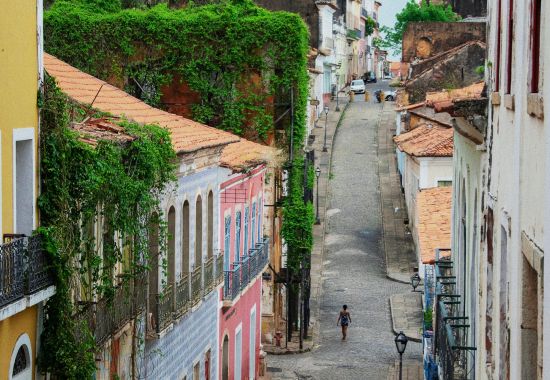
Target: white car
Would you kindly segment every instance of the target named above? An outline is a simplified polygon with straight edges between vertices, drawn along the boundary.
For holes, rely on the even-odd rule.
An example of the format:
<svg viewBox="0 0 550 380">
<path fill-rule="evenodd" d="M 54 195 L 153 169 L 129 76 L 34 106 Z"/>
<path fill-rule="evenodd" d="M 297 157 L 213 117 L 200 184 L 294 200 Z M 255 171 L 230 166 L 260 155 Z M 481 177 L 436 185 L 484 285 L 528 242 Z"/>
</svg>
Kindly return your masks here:
<svg viewBox="0 0 550 380">
<path fill-rule="evenodd" d="M 384 75 L 384 79 L 389 80 L 393 79 L 392 78 L 392 75 L 388 73 L 389 74 L 386 74 Z"/>
<path fill-rule="evenodd" d="M 396 91 L 388 91 L 384 93 L 385 99 L 387 101 L 395 101 L 397 96 Z"/>
<path fill-rule="evenodd" d="M 351 83 L 350 87 L 350 91 L 354 92 L 355 93 L 365 93 L 366 89 L 364 82 L 362 79 L 357 79 L 359 80 L 353 80 Z"/>
</svg>

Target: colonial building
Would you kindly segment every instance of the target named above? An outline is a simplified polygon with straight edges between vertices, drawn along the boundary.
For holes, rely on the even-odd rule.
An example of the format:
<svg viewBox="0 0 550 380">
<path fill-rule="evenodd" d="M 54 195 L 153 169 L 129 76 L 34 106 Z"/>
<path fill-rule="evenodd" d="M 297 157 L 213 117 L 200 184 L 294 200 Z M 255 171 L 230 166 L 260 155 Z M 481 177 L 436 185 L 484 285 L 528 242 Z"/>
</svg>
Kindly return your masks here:
<svg viewBox="0 0 550 380">
<path fill-rule="evenodd" d="M 27 1 L 23 2 L 8 2 L 3 5 L 0 20 L 2 31 L 0 38 L 0 76 L 2 80 L 2 89 L 0 93 L 0 151 L 1 171 L 0 194 L 1 201 L 0 214 L 0 229 L 2 233 L 0 254 L 0 379 L 33 379 L 37 374 L 36 362 L 44 303 L 54 292 L 53 282 L 47 270 L 46 255 L 42 249 L 40 236 L 32 236 L 38 220 L 36 199 L 39 191 L 38 159 L 39 111 L 37 104 L 43 74 L 42 55 L 43 44 L 42 35 L 42 1 Z"/>
<path fill-rule="evenodd" d="M 220 294 L 219 351 L 220 349 L 219 363 L 221 374 L 220 379 L 257 379 L 260 371 L 260 355 L 262 304 L 262 276 L 269 260 L 269 242 L 264 232 L 264 224 L 263 211 L 265 207 L 265 198 L 264 183 L 271 149 L 252 142 L 242 141 L 228 146 L 223 151 L 220 164 L 228 169 L 224 180 L 220 185 L 220 213 L 222 222 L 219 227 L 219 239 L 224 258 L 224 284 Z"/>
</svg>

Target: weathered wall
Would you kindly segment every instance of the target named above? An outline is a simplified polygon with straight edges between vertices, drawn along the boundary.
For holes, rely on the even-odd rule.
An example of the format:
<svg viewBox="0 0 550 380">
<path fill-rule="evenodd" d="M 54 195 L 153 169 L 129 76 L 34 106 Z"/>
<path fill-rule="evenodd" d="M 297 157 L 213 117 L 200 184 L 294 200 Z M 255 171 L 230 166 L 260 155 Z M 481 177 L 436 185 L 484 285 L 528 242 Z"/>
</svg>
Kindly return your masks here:
<svg viewBox="0 0 550 380">
<path fill-rule="evenodd" d="M 408 24 L 407 28 L 403 36 L 402 47 L 402 62 L 411 62 L 415 57 L 426 58 L 439 54 L 470 41 L 478 40 L 485 41 L 486 37 L 486 24 L 481 22 L 413 22 Z"/>
<path fill-rule="evenodd" d="M 487 16 L 487 0 L 450 0 L 451 5 L 454 11 L 460 15 L 464 18 L 471 16 L 476 17 Z"/>
<path fill-rule="evenodd" d="M 267 9 L 274 11 L 287 11 L 300 14 L 302 18 L 308 26 L 310 33 L 310 46 L 315 47 L 319 47 L 319 12 L 314 1 L 306 0 L 255 0 L 256 4 Z"/>
</svg>

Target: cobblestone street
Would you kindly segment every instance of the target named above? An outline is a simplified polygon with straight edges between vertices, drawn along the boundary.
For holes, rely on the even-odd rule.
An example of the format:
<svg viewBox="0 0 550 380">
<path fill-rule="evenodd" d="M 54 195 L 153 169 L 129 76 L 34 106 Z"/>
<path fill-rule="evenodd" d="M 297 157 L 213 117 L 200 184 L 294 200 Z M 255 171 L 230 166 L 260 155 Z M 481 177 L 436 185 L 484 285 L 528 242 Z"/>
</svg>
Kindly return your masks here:
<svg viewBox="0 0 550 380">
<path fill-rule="evenodd" d="M 381 110 L 380 104 L 359 101 L 349 104 L 333 146 L 332 169 L 327 207 L 327 218 L 320 312 L 320 339 L 312 352 L 294 355 L 269 355 L 267 359 L 270 374 L 273 379 L 358 379 L 387 379 L 389 367 L 398 359 L 394 341 L 389 303 L 390 295 L 410 292 L 410 285 L 393 281 L 387 278 L 382 230 L 380 186 L 378 175 L 378 126 Z M 343 303 L 348 304 L 353 322 L 349 328 L 347 341 L 342 341 L 340 331 L 336 324 L 338 313 Z M 421 357 L 421 344 L 410 341 L 403 359 L 419 361 Z"/>
</svg>

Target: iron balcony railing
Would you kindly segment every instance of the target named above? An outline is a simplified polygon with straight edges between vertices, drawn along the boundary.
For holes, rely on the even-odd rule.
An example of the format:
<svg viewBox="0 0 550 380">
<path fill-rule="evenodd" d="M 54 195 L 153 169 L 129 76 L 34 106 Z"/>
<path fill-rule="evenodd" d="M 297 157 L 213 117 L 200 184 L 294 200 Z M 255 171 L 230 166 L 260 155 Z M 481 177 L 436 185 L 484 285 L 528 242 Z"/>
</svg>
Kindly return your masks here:
<svg viewBox="0 0 550 380">
<path fill-rule="evenodd" d="M 255 247 L 250 249 L 247 256 L 246 256 L 240 261 L 234 263 L 231 270 L 225 271 L 224 290 L 224 299 L 234 300 L 245 287 L 249 284 L 263 271 L 269 260 L 269 238 L 264 238 L 261 242 L 256 244 Z"/>
<path fill-rule="evenodd" d="M 77 322 L 77 330 L 75 333 L 77 337 L 82 336 L 81 325 L 89 326 L 88 327 L 98 345 L 105 343 L 109 337 L 115 334 L 130 321 L 135 318 L 145 310 L 147 291 L 146 283 L 144 274 L 140 274 L 116 287 L 112 298 L 104 298 L 96 302 L 88 302 L 82 310 L 76 316 Z"/>
<path fill-rule="evenodd" d="M 434 355 L 439 366 L 439 372 L 443 374 L 443 379 L 454 380 L 469 380 L 474 378 L 475 353 L 476 348 L 468 345 L 468 331 L 470 327 L 468 317 L 463 315 L 461 305 L 461 295 L 457 294 L 456 279 L 453 273 L 453 262 L 449 255 L 443 257 L 442 253 L 449 250 L 437 250 L 434 270 L 436 283 L 435 288 L 434 311 L 436 316 L 435 320 L 434 343 Z"/>
<path fill-rule="evenodd" d="M 205 293 L 208 293 L 214 286 L 214 258 L 213 256 L 209 258 L 205 261 L 204 268 L 204 289 Z"/>
<path fill-rule="evenodd" d="M 189 274 L 185 273 L 180 280 L 176 283 L 175 303 L 174 308 L 174 317 L 178 318 L 185 314 L 189 308 L 191 303 L 190 293 Z"/>
<path fill-rule="evenodd" d="M 354 40 L 359 40 L 361 37 L 361 31 L 358 29 L 347 29 L 347 33 L 346 35 L 347 39 Z"/>
<path fill-rule="evenodd" d="M 46 254 L 42 247 L 42 239 L 40 235 L 28 237 L 19 237 L 0 245 L 0 308 L 20 299 L 27 295 L 32 294 L 46 287 L 53 285 L 53 278 L 48 267 Z"/>
<path fill-rule="evenodd" d="M 215 281 L 216 285 L 217 285 L 224 281 L 224 257 L 223 252 L 219 252 L 215 259 Z"/>
<path fill-rule="evenodd" d="M 191 279 L 192 299 L 192 304 L 197 304 L 200 300 L 202 296 L 202 266 L 199 266 L 193 270 Z"/>
<path fill-rule="evenodd" d="M 155 317 L 155 324 L 156 332 L 159 333 L 167 327 L 169 326 L 172 321 L 173 304 L 174 300 L 174 293 L 172 285 L 168 285 L 161 293 L 156 295 L 156 303 L 154 313 Z"/>
</svg>

